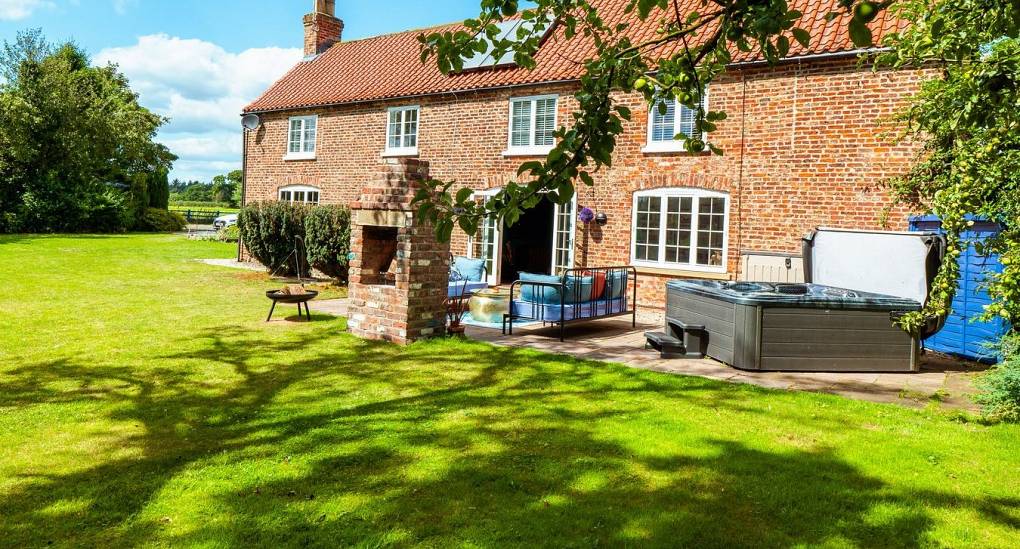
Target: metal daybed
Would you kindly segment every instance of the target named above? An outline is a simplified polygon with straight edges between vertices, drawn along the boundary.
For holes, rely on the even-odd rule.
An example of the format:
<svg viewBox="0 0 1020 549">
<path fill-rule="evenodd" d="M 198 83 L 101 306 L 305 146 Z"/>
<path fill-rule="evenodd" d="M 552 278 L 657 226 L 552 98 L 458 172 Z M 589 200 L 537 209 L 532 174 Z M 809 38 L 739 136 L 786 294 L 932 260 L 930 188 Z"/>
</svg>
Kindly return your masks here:
<svg viewBox="0 0 1020 549">
<path fill-rule="evenodd" d="M 566 270 L 562 276 L 554 277 L 522 274 L 522 279 L 511 284 L 511 295 L 510 312 L 503 317 L 503 334 L 513 335 L 514 321 L 542 322 L 543 326 L 554 325 L 559 327 L 559 339 L 564 342 L 564 329 L 567 324 L 628 315 L 632 316 L 632 326 L 636 326 L 637 270 L 631 266 L 580 268 Z"/>
</svg>

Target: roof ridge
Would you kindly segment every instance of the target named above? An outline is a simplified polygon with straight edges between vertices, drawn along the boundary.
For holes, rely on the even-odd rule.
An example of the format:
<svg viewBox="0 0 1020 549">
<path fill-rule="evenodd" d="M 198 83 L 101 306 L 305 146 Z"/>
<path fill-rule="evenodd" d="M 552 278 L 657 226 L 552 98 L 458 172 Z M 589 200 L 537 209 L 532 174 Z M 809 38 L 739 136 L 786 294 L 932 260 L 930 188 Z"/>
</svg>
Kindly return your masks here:
<svg viewBox="0 0 1020 549">
<path fill-rule="evenodd" d="M 448 23 L 438 24 L 424 27 L 416 28 L 364 37 L 351 40 L 343 40 L 338 43 L 339 45 L 370 41 L 384 38 L 428 31 L 446 27 L 463 26 L 463 22 L 450 22 Z"/>
</svg>

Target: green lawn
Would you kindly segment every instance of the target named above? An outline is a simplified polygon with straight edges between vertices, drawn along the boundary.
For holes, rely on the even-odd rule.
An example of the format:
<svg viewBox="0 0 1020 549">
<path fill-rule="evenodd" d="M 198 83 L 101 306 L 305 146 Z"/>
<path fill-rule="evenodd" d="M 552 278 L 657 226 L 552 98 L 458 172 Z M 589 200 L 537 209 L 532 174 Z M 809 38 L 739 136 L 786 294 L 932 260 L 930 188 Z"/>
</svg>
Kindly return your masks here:
<svg viewBox="0 0 1020 549">
<path fill-rule="evenodd" d="M 0 546 L 305 546 L 496 546 L 1015 547 L 1020 539 L 1020 427 L 957 421 L 939 414 L 816 394 L 780 392 L 466 342 L 436 341 L 404 348 L 359 340 L 344 334 L 344 320 L 318 316 L 313 323 L 264 323 L 267 281 L 257 276 L 199 264 L 194 258 L 231 257 L 232 246 L 167 236 L 0 238 Z"/>
</svg>

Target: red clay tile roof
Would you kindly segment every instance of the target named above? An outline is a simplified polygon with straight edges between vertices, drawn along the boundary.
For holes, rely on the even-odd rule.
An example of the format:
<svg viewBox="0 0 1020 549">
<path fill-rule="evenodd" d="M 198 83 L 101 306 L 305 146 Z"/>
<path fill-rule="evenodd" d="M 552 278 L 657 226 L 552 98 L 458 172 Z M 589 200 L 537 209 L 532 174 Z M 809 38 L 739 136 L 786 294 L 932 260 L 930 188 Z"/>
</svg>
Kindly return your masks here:
<svg viewBox="0 0 1020 549">
<path fill-rule="evenodd" d="M 471 71 L 453 75 L 445 75 L 439 71 L 433 59 L 422 65 L 417 37 L 424 31 L 416 30 L 336 44 L 314 60 L 301 62 L 266 91 L 261 97 L 245 108 L 245 112 L 262 112 L 444 93 L 579 79 L 583 69 L 580 62 L 594 55 L 592 43 L 580 36 L 567 41 L 560 31 L 555 31 L 536 54 L 537 67 L 533 70 L 512 67 Z M 810 48 L 805 48 L 794 42 L 787 57 L 792 58 L 818 54 L 855 51 L 847 32 L 848 15 L 828 22 L 823 19 L 827 13 L 837 9 L 837 0 L 789 0 L 789 7 L 803 12 L 802 20 L 796 25 L 811 32 Z M 871 24 L 876 41 L 906 24 L 883 11 Z M 627 0 L 596 0 L 606 21 L 612 23 L 629 17 L 622 12 Z M 629 31 L 634 41 L 654 36 L 660 17 L 653 14 L 648 19 L 633 26 Z M 690 11 L 704 9 L 702 0 L 679 0 Z M 755 53 L 736 52 L 734 62 L 757 61 Z M 457 29 L 461 24 L 451 24 L 428 30 Z"/>
</svg>

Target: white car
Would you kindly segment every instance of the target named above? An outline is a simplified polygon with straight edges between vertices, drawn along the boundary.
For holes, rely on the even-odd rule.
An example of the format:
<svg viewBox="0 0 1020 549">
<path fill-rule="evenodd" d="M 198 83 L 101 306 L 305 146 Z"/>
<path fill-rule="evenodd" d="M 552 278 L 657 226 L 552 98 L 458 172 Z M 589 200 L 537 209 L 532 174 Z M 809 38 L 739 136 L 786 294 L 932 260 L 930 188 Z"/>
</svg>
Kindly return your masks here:
<svg viewBox="0 0 1020 549">
<path fill-rule="evenodd" d="M 214 228 L 218 230 L 226 228 L 237 224 L 238 216 L 237 214 L 230 214 L 222 216 L 215 219 L 213 223 Z"/>
</svg>

